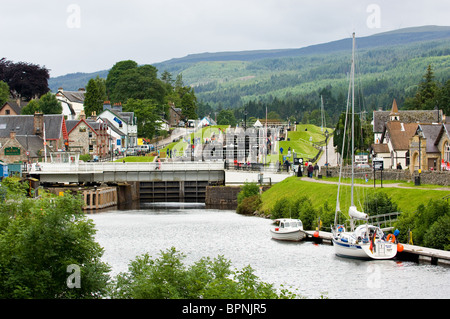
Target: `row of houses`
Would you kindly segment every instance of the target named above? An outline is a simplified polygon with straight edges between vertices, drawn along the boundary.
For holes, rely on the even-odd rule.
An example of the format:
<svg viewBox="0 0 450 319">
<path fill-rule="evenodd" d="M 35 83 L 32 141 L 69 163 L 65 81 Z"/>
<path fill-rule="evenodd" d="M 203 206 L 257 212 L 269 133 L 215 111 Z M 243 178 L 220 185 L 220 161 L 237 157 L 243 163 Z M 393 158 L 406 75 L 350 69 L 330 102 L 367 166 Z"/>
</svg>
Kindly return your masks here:
<svg viewBox="0 0 450 319">
<path fill-rule="evenodd" d="M 429 170 L 435 171 L 450 170 L 450 124 L 441 110 L 411 110 L 399 111 L 396 101 L 394 99 L 391 111 L 374 111 L 373 123 L 374 139 L 374 143 L 371 147 L 373 157 L 379 158 L 383 159 L 384 168 L 396 168 L 409 169 L 412 173 L 420 170 L 424 171 Z"/>
<path fill-rule="evenodd" d="M 0 107 L 0 160 L 5 163 L 24 162 L 36 162 L 44 157 L 49 157 L 60 152 L 74 152 L 80 154 L 88 154 L 93 158 L 108 157 L 115 153 L 123 152 L 127 147 L 133 147 L 137 145 L 137 120 L 133 112 L 123 112 L 121 104 L 112 105 L 107 100 L 104 104 L 102 114 L 91 114 L 88 118 L 84 112 L 84 108 L 82 102 L 84 102 L 84 94 L 81 90 L 76 94 L 72 92 L 64 92 L 61 88 L 56 95 L 59 100 L 64 99 L 63 106 L 63 114 L 53 115 L 36 114 L 32 115 L 20 115 L 20 111 L 23 106 L 19 101 L 9 101 Z"/>
</svg>

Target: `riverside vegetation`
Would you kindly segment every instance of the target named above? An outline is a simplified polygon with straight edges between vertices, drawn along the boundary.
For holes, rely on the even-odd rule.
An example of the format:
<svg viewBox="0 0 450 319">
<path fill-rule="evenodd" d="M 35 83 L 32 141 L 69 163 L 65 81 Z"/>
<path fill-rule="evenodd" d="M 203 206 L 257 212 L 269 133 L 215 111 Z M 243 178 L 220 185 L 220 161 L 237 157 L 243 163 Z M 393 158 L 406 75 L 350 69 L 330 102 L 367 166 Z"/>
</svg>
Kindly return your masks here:
<svg viewBox="0 0 450 319">
<path fill-rule="evenodd" d="M 397 221 L 393 226 L 400 231 L 399 242 L 409 243 L 410 230 L 413 235 L 413 243 L 416 245 L 445 250 L 450 250 L 450 201 L 443 199 L 449 191 L 424 188 L 412 188 L 385 187 L 376 189 L 368 188 L 362 192 L 360 205 L 369 216 L 379 215 L 394 212 L 401 212 Z M 302 220 L 305 229 L 314 230 L 321 223 L 321 229 L 329 231 L 330 227 L 334 222 L 337 186 L 332 184 L 319 183 L 304 181 L 297 177 L 290 177 L 260 194 L 258 185 L 254 183 L 246 183 L 239 194 L 237 213 L 252 214 L 257 211 L 258 215 L 273 219 L 280 218 L 298 218 Z M 347 213 L 350 202 L 341 202 L 341 211 Z M 344 223 L 348 217 L 346 213 L 340 213 L 340 223 Z M 345 185 L 340 192 L 348 192 L 350 187 Z"/>
<path fill-rule="evenodd" d="M 161 252 L 159 257 L 153 258 L 146 253 L 130 262 L 128 272 L 121 273 L 113 278 L 109 275 L 110 266 L 101 260 L 104 250 L 95 240 L 96 227 L 82 209 L 83 202 L 80 197 L 65 193 L 63 197 L 45 193 L 37 199 L 26 197 L 30 187 L 16 178 L 4 178 L 0 187 L 0 299 L 98 299 L 102 298 L 125 299 L 170 299 L 174 298 L 191 299 L 225 298 L 230 299 L 261 299 L 296 298 L 296 294 L 282 287 L 278 289 L 271 284 L 260 281 L 249 264 L 241 269 L 234 269 L 229 261 L 223 255 L 213 259 L 203 258 L 188 267 L 183 262 L 184 255 L 173 247 Z M 68 280 L 71 274 L 67 271 L 72 264 L 80 267 L 81 288 L 74 289 L 69 287 Z"/>
</svg>

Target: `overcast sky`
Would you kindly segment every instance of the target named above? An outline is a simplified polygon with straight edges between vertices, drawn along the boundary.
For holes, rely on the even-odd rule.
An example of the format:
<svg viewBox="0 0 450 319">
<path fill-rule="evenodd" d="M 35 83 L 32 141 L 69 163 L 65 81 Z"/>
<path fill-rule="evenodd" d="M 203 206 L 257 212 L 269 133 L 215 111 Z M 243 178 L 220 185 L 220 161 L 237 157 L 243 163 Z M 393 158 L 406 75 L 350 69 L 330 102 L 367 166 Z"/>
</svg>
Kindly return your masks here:
<svg viewBox="0 0 450 319">
<path fill-rule="evenodd" d="M 355 31 L 357 37 L 409 27 L 428 25 L 450 25 L 450 0 L 368 0 L 161 0 L 88 0 L 15 0 L 6 1 L 1 2 L 0 18 L 1 46 L 0 56 L 15 62 L 24 61 L 44 66 L 50 70 L 51 77 L 78 72 L 92 72 L 111 68 L 118 61 L 130 59 L 140 64 L 150 64 L 196 53 L 269 49 L 297 48 L 347 38 Z"/>
</svg>

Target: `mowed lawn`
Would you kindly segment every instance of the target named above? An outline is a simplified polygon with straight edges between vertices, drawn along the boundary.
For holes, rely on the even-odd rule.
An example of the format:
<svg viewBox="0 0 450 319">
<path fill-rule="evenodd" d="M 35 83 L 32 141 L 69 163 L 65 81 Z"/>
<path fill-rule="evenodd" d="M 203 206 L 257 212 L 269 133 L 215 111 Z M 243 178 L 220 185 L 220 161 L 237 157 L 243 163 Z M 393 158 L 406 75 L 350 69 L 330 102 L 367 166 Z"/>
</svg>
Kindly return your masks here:
<svg viewBox="0 0 450 319">
<path fill-rule="evenodd" d="M 300 178 L 293 176 L 273 186 L 268 190 L 262 194 L 262 206 L 260 211 L 268 215 L 277 201 L 282 198 L 287 198 L 293 200 L 306 196 L 310 199 L 313 205 L 317 209 L 323 206 L 327 200 L 329 206 L 335 210 L 338 184 L 329 184 L 317 182 L 303 181 Z M 400 212 L 415 211 L 420 204 L 426 204 L 431 200 L 435 200 L 440 199 L 450 194 L 450 187 L 435 186 L 432 190 L 430 185 L 417 187 L 412 186 L 407 188 L 393 187 L 386 187 L 392 183 L 387 183 L 385 187 L 355 187 L 355 205 L 361 205 L 364 201 L 364 196 L 372 192 L 384 192 L 398 205 Z M 342 184 L 340 194 L 341 199 L 340 203 L 342 212 L 346 214 L 350 205 L 350 192 L 351 186 Z"/>
<path fill-rule="evenodd" d="M 325 145 L 325 135 L 324 133 L 326 129 L 331 134 L 333 130 L 329 128 L 323 128 L 323 132 L 320 127 L 314 125 L 308 124 L 300 124 L 296 126 L 296 131 L 289 131 L 287 137 L 286 141 L 279 141 L 278 152 L 279 152 L 278 159 L 281 163 L 283 160 L 283 156 L 286 156 L 289 160 L 291 163 L 293 160 L 294 151 L 298 158 L 303 158 L 306 162 L 306 160 L 314 158 L 318 154 L 319 150 L 313 146 L 314 143 L 322 146 Z M 288 151 L 290 147 L 291 151 L 291 156 L 287 157 Z M 282 155 L 280 149 L 280 148 L 284 149 Z M 273 155 L 271 158 L 273 162 Z"/>
</svg>

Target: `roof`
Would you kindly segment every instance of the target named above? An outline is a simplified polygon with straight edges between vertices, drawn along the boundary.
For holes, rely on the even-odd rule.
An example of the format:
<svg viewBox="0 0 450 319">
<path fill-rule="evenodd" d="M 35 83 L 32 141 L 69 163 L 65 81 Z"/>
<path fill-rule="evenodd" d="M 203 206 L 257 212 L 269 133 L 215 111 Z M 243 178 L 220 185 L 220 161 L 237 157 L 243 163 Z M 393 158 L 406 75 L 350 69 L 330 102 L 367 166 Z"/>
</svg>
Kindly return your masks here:
<svg viewBox="0 0 450 319">
<path fill-rule="evenodd" d="M 404 123 L 431 123 L 438 122 L 438 118 L 442 122 L 443 114 L 442 110 L 409 110 L 405 111 L 398 111 L 399 120 Z M 373 133 L 382 133 L 386 124 L 390 119 L 391 111 L 373 111 Z"/>
<path fill-rule="evenodd" d="M 399 112 L 397 104 L 395 99 L 394 99 L 391 112 L 390 114 L 391 116 L 394 115 L 399 115 Z"/>
<path fill-rule="evenodd" d="M 389 148 L 387 144 L 372 144 L 371 147 L 375 154 L 386 153 L 390 153 Z"/>
<path fill-rule="evenodd" d="M 423 134 L 423 136 L 426 140 L 426 152 L 429 153 L 438 153 L 440 152 L 436 144 L 438 143 L 438 138 L 443 127 L 442 124 L 421 124 L 420 126 L 422 130 Z"/>
<path fill-rule="evenodd" d="M 60 90 L 55 94 L 58 96 L 62 95 L 64 96 L 71 102 L 83 104 L 85 99 L 85 91 L 66 91 Z"/>
<path fill-rule="evenodd" d="M 11 100 L 6 102 L 5 102 L 1 108 L 0 106 L 0 109 L 2 109 L 7 105 L 9 105 L 14 111 L 18 116 L 21 112 L 21 108 L 17 103 L 16 101 Z"/>
<path fill-rule="evenodd" d="M 409 144 L 410 138 L 414 136 L 417 129 L 418 125 L 417 123 L 403 123 L 394 121 L 386 123 L 386 131 L 388 131 L 389 137 L 392 144 L 394 150 L 409 150 Z"/>
<path fill-rule="evenodd" d="M 10 131 L 15 131 L 17 136 L 29 136 L 34 135 L 34 115 L 7 115 L 3 116 L 0 116 L 0 137 L 9 137 Z M 44 119 L 46 139 L 50 140 L 59 139 L 62 137 L 63 123 L 64 117 L 60 114 L 50 114 L 46 115 L 43 115 Z"/>
</svg>

